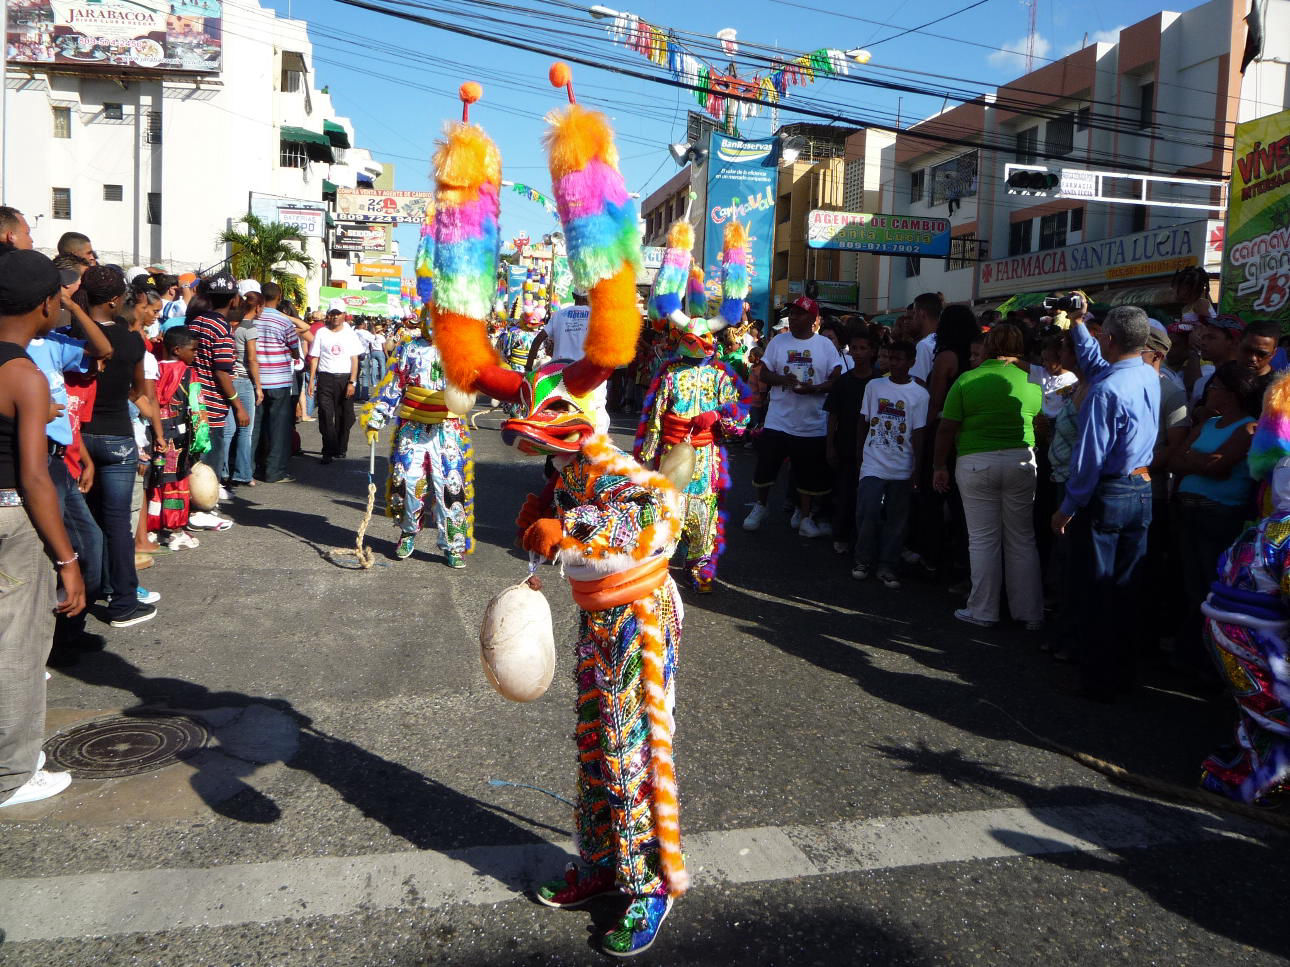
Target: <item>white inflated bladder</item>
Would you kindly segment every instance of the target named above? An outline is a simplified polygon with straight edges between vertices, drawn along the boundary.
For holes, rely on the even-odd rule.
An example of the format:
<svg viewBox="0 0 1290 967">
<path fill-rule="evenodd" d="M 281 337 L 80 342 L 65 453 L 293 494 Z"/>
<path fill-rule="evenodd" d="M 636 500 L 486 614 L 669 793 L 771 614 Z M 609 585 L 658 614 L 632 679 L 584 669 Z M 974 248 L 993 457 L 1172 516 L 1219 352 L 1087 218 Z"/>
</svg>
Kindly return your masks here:
<svg viewBox="0 0 1290 967">
<path fill-rule="evenodd" d="M 192 509 L 203 512 L 210 512 L 218 505 L 220 485 L 219 481 L 213 469 L 204 463 L 197 463 L 191 468 L 187 480 L 190 498 L 190 504 Z"/>
<path fill-rule="evenodd" d="M 461 417 L 469 415 L 474 405 L 476 397 L 475 393 L 466 391 L 449 384 L 444 388 L 445 404 L 451 415 Z"/>
<path fill-rule="evenodd" d="M 507 699 L 519 702 L 533 701 L 545 693 L 553 679 L 555 667 L 554 633 L 550 608 L 543 594 L 523 583 L 504 589 L 490 601 L 485 611 L 480 631 L 481 659 L 485 674 L 492 687 Z"/>
</svg>

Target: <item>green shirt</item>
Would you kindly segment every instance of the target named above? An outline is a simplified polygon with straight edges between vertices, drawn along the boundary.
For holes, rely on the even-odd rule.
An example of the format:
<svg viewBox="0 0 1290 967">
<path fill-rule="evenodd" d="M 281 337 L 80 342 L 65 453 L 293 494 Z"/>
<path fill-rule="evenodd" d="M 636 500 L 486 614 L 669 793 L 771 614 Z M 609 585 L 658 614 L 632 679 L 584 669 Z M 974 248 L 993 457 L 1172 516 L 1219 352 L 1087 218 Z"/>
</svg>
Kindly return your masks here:
<svg viewBox="0 0 1290 967">
<path fill-rule="evenodd" d="M 961 426 L 957 441 L 957 452 L 960 456 L 976 453 L 1034 446 L 1033 420 L 1042 406 L 1042 390 L 1017 366 L 995 359 L 991 359 L 958 377 L 948 392 L 941 415 L 945 419 L 959 421 Z"/>
</svg>

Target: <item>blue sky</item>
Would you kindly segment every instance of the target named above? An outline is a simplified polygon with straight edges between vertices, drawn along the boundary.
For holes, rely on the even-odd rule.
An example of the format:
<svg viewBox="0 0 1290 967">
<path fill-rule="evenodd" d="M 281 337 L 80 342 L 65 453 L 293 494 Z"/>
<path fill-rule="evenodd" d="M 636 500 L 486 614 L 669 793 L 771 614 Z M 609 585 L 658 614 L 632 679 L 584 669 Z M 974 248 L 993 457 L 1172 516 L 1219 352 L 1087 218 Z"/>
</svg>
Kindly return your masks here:
<svg viewBox="0 0 1290 967">
<path fill-rule="evenodd" d="M 396 164 L 400 189 L 430 188 L 429 159 L 445 118 L 459 116 L 457 85 L 466 78 L 482 80 L 485 98 L 471 113 L 499 143 L 506 177 L 549 193 L 549 177 L 540 143 L 544 114 L 565 99 L 545 81 L 553 57 L 515 50 L 324 0 L 290 0 L 290 15 L 310 22 L 318 86 L 328 86 L 337 110 L 354 120 L 359 144 Z M 944 38 L 917 33 L 885 39 L 967 6 L 973 0 L 893 0 L 886 4 L 847 4 L 839 0 L 655 0 L 635 6 L 611 5 L 659 26 L 708 34 L 732 26 L 741 40 L 801 53 L 821 47 L 870 48 L 873 59 L 868 67 L 852 65 L 853 74 L 899 80 L 907 68 L 993 85 L 1024 73 L 1023 57 L 995 49 L 1024 50 L 1030 9 L 1018 0 L 987 0 L 971 10 L 925 29 Z M 699 108 L 690 93 L 575 64 L 575 88 L 581 102 L 603 108 L 614 119 L 628 189 L 646 195 L 678 170 L 666 152 L 667 143 L 684 138 L 686 111 Z M 1160 9 L 1149 0 L 1086 0 L 1075 4 L 1038 0 L 1036 55 L 1057 58 L 1088 42 L 1113 38 L 1118 28 L 1149 16 Z M 942 100 L 827 79 L 791 90 L 780 111 L 780 123 L 796 120 L 791 110 L 795 94 L 835 102 L 848 113 L 919 119 L 944 107 Z M 522 231 L 537 237 L 554 226 L 542 207 L 511 194 L 503 195 L 502 228 L 506 239 Z M 611 44 L 602 29 L 596 42 L 605 56 L 647 71 L 653 67 L 636 53 Z M 765 114 L 740 125 L 745 137 L 770 134 L 770 117 Z M 415 229 L 400 229 L 406 255 L 415 243 Z M 288 0 L 273 0 L 273 8 L 287 15 Z M 959 89 L 971 86 L 963 80 L 938 82 Z M 894 26 L 861 22 L 857 16 Z M 397 50 L 363 48 L 365 43 Z"/>
</svg>

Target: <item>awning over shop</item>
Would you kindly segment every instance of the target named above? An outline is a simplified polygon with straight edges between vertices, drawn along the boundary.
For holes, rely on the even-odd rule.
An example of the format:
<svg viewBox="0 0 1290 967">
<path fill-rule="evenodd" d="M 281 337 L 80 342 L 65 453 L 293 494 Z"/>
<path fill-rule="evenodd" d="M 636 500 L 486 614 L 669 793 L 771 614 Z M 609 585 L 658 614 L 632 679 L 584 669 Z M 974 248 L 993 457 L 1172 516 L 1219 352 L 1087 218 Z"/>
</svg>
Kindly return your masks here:
<svg viewBox="0 0 1290 967">
<path fill-rule="evenodd" d="M 357 185 L 363 187 L 373 187 L 373 179 L 370 175 L 360 172 L 356 176 Z"/>
<path fill-rule="evenodd" d="M 304 56 L 301 52 L 285 50 L 282 53 L 282 71 L 293 72 L 304 74 L 308 73 Z"/>
<path fill-rule="evenodd" d="M 329 120 L 324 120 L 323 129 L 332 146 L 336 148 L 347 149 L 351 147 L 348 134 L 344 127 L 336 122 Z"/>
<path fill-rule="evenodd" d="M 330 140 L 322 134 L 303 128 L 287 125 L 283 125 L 280 130 L 280 137 L 283 142 L 302 144 L 310 160 L 330 163 L 334 162 L 334 155 Z"/>
<path fill-rule="evenodd" d="M 329 194 L 334 195 L 337 191 L 337 185 L 329 180 L 324 179 L 322 183 L 322 192 L 324 196 Z"/>
</svg>

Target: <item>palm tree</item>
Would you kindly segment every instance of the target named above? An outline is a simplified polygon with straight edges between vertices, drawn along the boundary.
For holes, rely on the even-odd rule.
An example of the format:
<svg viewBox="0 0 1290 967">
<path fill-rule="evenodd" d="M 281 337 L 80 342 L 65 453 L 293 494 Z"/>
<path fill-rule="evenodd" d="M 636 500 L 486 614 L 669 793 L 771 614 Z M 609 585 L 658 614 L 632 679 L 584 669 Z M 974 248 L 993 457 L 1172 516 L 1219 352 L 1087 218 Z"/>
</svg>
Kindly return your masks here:
<svg viewBox="0 0 1290 967">
<path fill-rule="evenodd" d="M 232 247 L 231 270 L 238 278 L 252 278 L 262 283 L 272 281 L 281 287 L 286 298 L 303 305 L 305 293 L 299 277 L 286 270 L 287 266 L 297 265 L 308 275 L 315 267 L 315 261 L 302 250 L 307 240 L 298 228 L 275 222 L 267 222 L 252 214 L 247 214 L 243 219 L 247 231 L 227 229 L 219 234 L 218 241 Z M 299 243 L 300 249 L 289 243 Z"/>
</svg>

